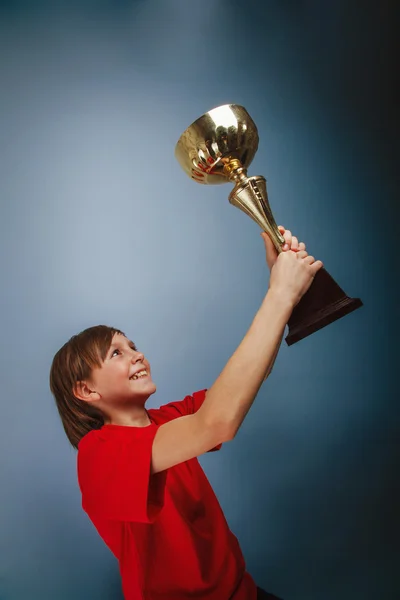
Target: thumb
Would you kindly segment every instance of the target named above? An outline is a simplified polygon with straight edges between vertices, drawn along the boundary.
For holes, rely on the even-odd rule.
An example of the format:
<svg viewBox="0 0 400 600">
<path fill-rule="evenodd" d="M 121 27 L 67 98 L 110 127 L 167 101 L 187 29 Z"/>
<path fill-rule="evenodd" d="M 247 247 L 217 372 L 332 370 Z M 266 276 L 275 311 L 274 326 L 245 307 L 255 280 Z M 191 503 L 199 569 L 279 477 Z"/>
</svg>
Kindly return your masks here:
<svg viewBox="0 0 400 600">
<path fill-rule="evenodd" d="M 269 236 L 265 231 L 261 232 L 261 237 L 263 238 L 265 246 L 266 252 L 266 259 L 269 269 L 271 269 L 277 259 L 278 253 L 275 248 Z"/>
</svg>

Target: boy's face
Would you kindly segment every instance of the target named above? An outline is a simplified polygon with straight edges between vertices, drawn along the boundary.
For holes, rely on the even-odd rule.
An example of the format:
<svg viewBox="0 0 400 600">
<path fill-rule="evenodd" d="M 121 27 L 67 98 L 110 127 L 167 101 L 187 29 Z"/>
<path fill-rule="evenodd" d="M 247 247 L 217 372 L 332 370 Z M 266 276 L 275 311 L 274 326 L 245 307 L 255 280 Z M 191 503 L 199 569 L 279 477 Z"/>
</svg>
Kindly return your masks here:
<svg viewBox="0 0 400 600">
<path fill-rule="evenodd" d="M 95 368 L 92 372 L 89 385 L 93 391 L 100 395 L 100 403 L 122 405 L 134 399 L 139 400 L 141 405 L 156 391 L 156 387 L 151 377 L 150 365 L 142 353 L 138 351 L 133 343 L 121 334 L 115 334 L 101 368 Z"/>
</svg>

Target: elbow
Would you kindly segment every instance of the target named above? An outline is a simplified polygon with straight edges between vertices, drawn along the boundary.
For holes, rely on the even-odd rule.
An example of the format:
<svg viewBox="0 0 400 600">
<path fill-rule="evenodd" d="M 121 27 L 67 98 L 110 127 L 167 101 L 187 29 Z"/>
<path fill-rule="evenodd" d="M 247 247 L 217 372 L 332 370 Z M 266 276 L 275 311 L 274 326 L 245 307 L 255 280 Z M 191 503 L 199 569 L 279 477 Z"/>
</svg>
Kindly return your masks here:
<svg viewBox="0 0 400 600">
<path fill-rule="evenodd" d="M 201 429 L 208 434 L 209 441 L 213 447 L 232 440 L 235 436 L 236 432 L 231 423 L 224 420 L 219 420 L 208 415 L 201 409 L 197 412 L 197 416 L 202 420 Z"/>
<path fill-rule="evenodd" d="M 222 423 L 215 423 L 209 426 L 214 432 L 214 436 L 216 441 L 216 445 L 221 443 L 225 443 L 233 440 L 237 432 L 230 423 Z"/>
<path fill-rule="evenodd" d="M 228 442 L 233 440 L 235 437 L 238 430 L 238 428 L 235 428 L 231 425 L 227 425 L 224 433 L 225 437 L 224 442 Z"/>
</svg>

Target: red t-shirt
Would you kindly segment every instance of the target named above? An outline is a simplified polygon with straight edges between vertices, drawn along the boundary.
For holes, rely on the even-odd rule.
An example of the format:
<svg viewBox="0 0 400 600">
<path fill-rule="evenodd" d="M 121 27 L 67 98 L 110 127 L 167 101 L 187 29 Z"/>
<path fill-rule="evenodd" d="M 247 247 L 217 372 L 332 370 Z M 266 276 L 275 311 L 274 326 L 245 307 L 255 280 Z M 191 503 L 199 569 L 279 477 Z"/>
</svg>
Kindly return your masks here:
<svg viewBox="0 0 400 600">
<path fill-rule="evenodd" d="M 85 435 L 78 447 L 78 478 L 82 496 L 82 506 L 103 539 L 119 561 L 125 600 L 186 600 L 193 597 L 202 600 L 257 600 L 256 584 L 246 571 L 244 559 L 237 539 L 230 530 L 218 501 L 196 457 L 156 474 L 150 474 L 152 444 L 158 427 L 169 420 L 196 412 L 205 398 L 204 390 L 185 398 L 147 411 L 152 424 L 146 427 L 106 425 Z"/>
</svg>

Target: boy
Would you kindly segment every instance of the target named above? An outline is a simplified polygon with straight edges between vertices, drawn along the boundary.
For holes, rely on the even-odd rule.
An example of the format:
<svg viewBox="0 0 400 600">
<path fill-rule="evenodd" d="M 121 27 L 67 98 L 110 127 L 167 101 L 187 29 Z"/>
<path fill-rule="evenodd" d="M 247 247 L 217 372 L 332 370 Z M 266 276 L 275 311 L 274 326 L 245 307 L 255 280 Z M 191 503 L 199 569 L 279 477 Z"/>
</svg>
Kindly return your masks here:
<svg viewBox="0 0 400 600">
<path fill-rule="evenodd" d="M 77 468 L 83 508 L 105 542 L 119 561 L 125 600 L 252 600 L 275 597 L 258 588 L 247 570 L 237 539 L 229 529 L 218 501 L 197 459 L 204 452 L 220 449 L 222 443 L 233 440 L 253 402 L 262 383 L 271 371 L 286 325 L 294 307 L 307 290 L 322 263 L 309 256 L 303 244 L 281 226 L 285 242 L 284 251 L 278 256 L 268 236 L 263 232 L 267 262 L 271 272 L 268 292 L 246 335 L 211 388 L 155 409 L 146 410 L 145 403 L 156 390 L 147 358 L 119 330 L 104 326 L 92 327 L 71 338 L 55 355 L 50 374 L 50 385 L 67 435 L 72 445 L 78 449 Z"/>
</svg>

